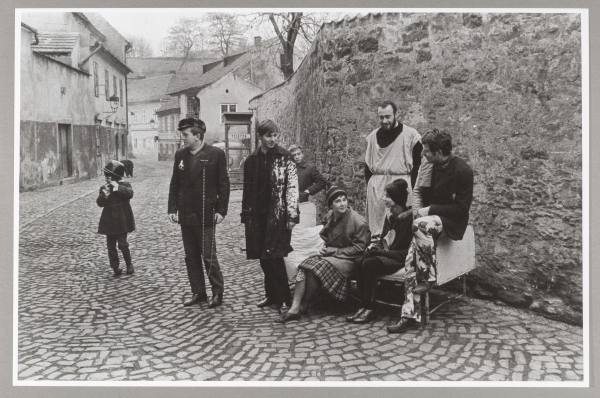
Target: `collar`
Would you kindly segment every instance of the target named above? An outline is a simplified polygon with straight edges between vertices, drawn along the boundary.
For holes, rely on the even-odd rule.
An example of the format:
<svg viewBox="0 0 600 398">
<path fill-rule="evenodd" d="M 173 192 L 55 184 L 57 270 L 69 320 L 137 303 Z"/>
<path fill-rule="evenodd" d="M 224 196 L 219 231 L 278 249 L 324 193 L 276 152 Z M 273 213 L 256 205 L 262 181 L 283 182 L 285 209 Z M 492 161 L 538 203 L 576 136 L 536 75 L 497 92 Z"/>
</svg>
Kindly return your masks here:
<svg viewBox="0 0 600 398">
<path fill-rule="evenodd" d="M 443 162 L 435 165 L 436 168 L 442 169 L 446 169 L 454 158 L 454 157 L 451 153 L 448 158 Z"/>
<path fill-rule="evenodd" d="M 276 146 L 265 153 L 261 150 L 261 146 L 260 145 L 255 149 L 254 154 L 257 155 L 261 155 L 265 156 L 268 154 L 272 154 L 285 155 L 286 153 L 285 149 L 280 146 L 281 145 L 276 144 Z"/>
<path fill-rule="evenodd" d="M 188 148 L 188 152 L 192 155 L 195 155 L 202 151 L 205 147 L 206 145 L 205 141 L 202 141 L 202 143 L 200 147 L 194 152 L 193 152 L 191 148 Z"/>
</svg>

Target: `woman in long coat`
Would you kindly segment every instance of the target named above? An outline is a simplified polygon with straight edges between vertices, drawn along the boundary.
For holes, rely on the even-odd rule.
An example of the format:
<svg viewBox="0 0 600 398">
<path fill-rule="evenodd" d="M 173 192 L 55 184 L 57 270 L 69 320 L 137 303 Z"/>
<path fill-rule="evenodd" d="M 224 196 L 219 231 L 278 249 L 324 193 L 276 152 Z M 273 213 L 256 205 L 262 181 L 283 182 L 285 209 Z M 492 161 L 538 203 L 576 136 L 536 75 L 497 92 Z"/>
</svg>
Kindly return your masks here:
<svg viewBox="0 0 600 398">
<path fill-rule="evenodd" d="M 259 259 L 261 267 L 264 273 L 265 299 L 258 303 L 259 307 L 271 306 L 279 310 L 284 302 L 290 306 L 291 300 L 286 270 L 283 258 L 293 249 L 290 244 L 292 227 L 299 222 L 298 201 L 298 181 L 295 164 L 288 151 L 277 144 L 279 130 L 272 120 L 264 120 L 257 126 L 257 133 L 260 139 L 260 146 L 244 161 L 244 186 L 242 202 L 241 222 L 245 224 L 246 252 L 248 259 Z"/>
<path fill-rule="evenodd" d="M 327 196 L 327 203 L 331 210 L 328 214 L 326 223 L 320 233 L 325 245 L 321 250 L 319 255 L 308 257 L 298 266 L 293 302 L 288 312 L 283 314 L 278 321 L 283 322 L 299 319 L 301 314 L 315 293 L 321 288 L 332 297 L 339 301 L 345 301 L 348 295 L 349 285 L 349 278 L 355 269 L 356 264 L 366 248 L 370 240 L 370 232 L 366 220 L 348 206 L 346 191 L 334 186 L 329 189 Z"/>
</svg>

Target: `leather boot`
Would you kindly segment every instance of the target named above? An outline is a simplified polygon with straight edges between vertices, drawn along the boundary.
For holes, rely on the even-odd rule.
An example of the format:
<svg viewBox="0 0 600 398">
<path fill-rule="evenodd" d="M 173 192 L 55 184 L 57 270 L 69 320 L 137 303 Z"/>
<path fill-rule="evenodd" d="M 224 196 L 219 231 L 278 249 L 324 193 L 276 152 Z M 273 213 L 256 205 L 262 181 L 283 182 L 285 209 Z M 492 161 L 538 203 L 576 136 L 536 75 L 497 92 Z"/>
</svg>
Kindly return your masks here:
<svg viewBox="0 0 600 398">
<path fill-rule="evenodd" d="M 223 293 L 218 293 L 213 295 L 208 306 L 210 308 L 214 308 L 219 306 L 222 305 L 223 299 Z"/>
</svg>

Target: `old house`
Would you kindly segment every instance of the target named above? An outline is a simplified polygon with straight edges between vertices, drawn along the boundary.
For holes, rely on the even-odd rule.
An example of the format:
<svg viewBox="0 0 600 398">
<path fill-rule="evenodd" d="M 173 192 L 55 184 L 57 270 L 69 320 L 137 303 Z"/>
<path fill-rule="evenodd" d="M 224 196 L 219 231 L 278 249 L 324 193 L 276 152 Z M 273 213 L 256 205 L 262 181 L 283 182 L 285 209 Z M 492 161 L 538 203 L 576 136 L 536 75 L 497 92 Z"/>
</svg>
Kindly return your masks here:
<svg viewBox="0 0 600 398">
<path fill-rule="evenodd" d="M 126 64 L 126 53 L 130 43 L 99 15 L 90 13 L 68 12 L 33 12 L 21 13 L 20 68 L 20 189 L 24 190 L 86 178 L 90 178 L 100 175 L 104 163 L 111 158 L 121 159 L 127 157 L 128 144 L 127 115 L 127 74 L 131 71 Z"/>
<path fill-rule="evenodd" d="M 128 99 L 129 113 L 129 131 L 131 139 L 131 151 L 134 156 L 151 156 L 156 159 L 158 152 L 158 146 L 157 142 L 158 134 L 158 121 L 157 112 L 161 105 L 160 99 L 164 96 L 170 81 L 174 76 L 174 74 L 165 74 L 131 80 L 129 86 L 129 95 Z"/>
<path fill-rule="evenodd" d="M 214 62 L 205 65 L 200 73 L 178 72 L 170 83 L 166 93 L 176 100 L 166 100 L 159 109 L 159 159 L 170 159 L 178 144 L 176 130 L 177 123 L 181 118 L 193 116 L 199 117 L 206 123 L 207 131 L 205 139 L 210 143 L 223 142 L 225 138 L 222 116 L 224 112 L 249 112 L 249 99 L 282 82 L 283 76 L 276 62 L 277 48 L 273 39 L 263 42 L 257 36 L 254 46 L 245 51 L 230 55 Z M 240 135 L 237 139 L 245 138 Z"/>
</svg>

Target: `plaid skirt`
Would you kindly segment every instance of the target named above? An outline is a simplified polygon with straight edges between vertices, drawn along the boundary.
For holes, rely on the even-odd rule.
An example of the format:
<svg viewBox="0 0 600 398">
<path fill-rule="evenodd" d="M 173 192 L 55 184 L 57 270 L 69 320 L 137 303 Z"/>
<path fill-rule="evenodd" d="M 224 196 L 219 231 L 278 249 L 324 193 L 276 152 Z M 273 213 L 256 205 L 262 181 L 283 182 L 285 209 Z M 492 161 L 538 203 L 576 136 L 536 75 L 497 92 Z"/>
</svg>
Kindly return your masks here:
<svg viewBox="0 0 600 398">
<path fill-rule="evenodd" d="M 303 274 L 306 270 L 312 272 L 318 279 L 325 290 L 335 299 L 339 301 L 344 301 L 348 298 L 349 284 L 349 280 L 329 262 L 317 255 L 307 258 L 299 264 L 298 268 L 299 274 Z M 302 279 L 305 275 L 297 275 Z"/>
</svg>

